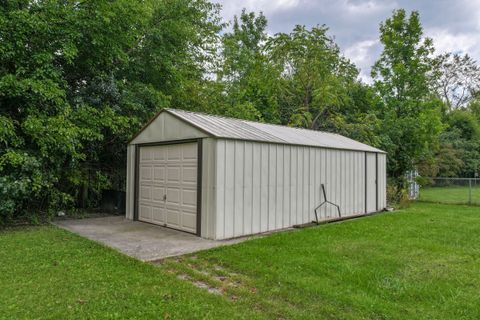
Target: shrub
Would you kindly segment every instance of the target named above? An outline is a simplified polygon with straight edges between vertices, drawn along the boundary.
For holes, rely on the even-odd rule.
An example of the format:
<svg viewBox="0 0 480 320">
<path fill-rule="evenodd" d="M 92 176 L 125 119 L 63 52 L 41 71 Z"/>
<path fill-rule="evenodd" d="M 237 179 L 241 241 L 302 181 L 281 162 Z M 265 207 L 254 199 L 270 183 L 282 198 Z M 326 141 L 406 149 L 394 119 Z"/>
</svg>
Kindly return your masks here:
<svg viewBox="0 0 480 320">
<path fill-rule="evenodd" d="M 387 204 L 390 206 L 397 208 L 405 208 L 409 206 L 410 204 L 410 199 L 409 199 L 407 190 L 405 188 L 401 188 L 396 184 L 389 180 L 387 184 Z"/>
</svg>

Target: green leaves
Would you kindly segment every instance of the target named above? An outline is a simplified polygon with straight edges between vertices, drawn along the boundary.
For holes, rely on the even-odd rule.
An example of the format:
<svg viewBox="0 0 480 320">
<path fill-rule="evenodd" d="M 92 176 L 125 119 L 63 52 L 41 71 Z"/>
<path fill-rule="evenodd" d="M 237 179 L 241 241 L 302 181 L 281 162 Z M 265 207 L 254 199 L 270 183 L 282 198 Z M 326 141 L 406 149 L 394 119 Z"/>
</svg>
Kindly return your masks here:
<svg viewBox="0 0 480 320">
<path fill-rule="evenodd" d="M 198 99 L 205 83 L 204 73 L 214 51 L 220 25 L 218 17 L 218 6 L 202 0 L 144 1 L 119 0 L 72 1 L 45 0 L 36 2 L 11 1 L 0 4 L 0 167 L 0 197 L 7 207 L 0 207 L 0 219 L 10 219 L 34 211 L 51 212 L 60 207 L 73 205 L 75 200 L 80 205 L 96 206 L 102 190 L 107 188 L 124 189 L 125 175 L 125 143 L 158 109 L 172 105 L 185 108 L 202 109 L 209 101 Z"/>
<path fill-rule="evenodd" d="M 269 60 L 264 46 L 268 36 L 266 32 L 267 21 L 263 14 L 247 13 L 244 9 L 239 17 L 235 16 L 232 27 L 232 31 L 223 34 L 222 41 L 221 64 L 217 74 L 220 89 L 226 93 L 225 98 L 220 104 L 216 113 L 219 113 L 250 120 L 261 120 L 269 122 L 278 122 L 278 110 L 276 96 L 276 82 L 280 73 Z"/>
<path fill-rule="evenodd" d="M 11 217 L 35 210 L 50 211 L 68 205 L 96 206 L 104 188 L 123 189 L 125 184 L 125 144 L 141 126 L 161 108 L 170 107 L 207 112 L 245 119 L 336 132 L 389 151 L 389 175 L 399 178 L 415 165 L 432 157 L 439 148 L 438 135 L 444 128 L 439 110 L 446 105 L 438 97 L 438 86 L 446 85 L 450 91 L 444 100 L 452 99 L 470 108 L 477 124 L 480 112 L 475 82 L 469 83 L 463 76 L 472 77 L 478 69 L 472 59 L 456 57 L 432 61 L 433 43 L 424 38 L 418 14 L 398 10 L 380 26 L 380 39 L 385 48 L 371 71 L 376 83 L 372 86 L 359 82 L 357 66 L 343 56 L 326 26 L 297 26 L 290 32 L 268 36 L 266 16 L 243 10 L 234 20 L 231 29 L 220 33 L 224 26 L 219 17 L 220 6 L 207 0 L 85 1 L 6 1 L 0 5 L 0 188 L 7 207 L 5 216 Z M 455 154 L 478 156 L 466 149 L 477 149 L 477 138 L 471 136 L 460 141 L 448 141 Z M 452 114 L 451 130 L 465 133 L 472 128 L 469 121 Z M 449 73 L 463 80 L 461 87 L 469 91 L 467 102 L 453 84 L 442 80 L 449 79 Z M 462 159 L 471 173 L 479 162 Z M 449 121 L 445 112 L 442 119 Z"/>
<path fill-rule="evenodd" d="M 430 154 L 430 150 L 438 145 L 438 136 L 442 129 L 440 109 L 442 102 L 432 96 L 429 86 L 429 79 L 432 63 L 430 56 L 433 52 L 433 46 L 431 40 L 423 38 L 423 32 L 418 13 L 414 11 L 408 17 L 404 9 L 394 11 L 392 16 L 380 25 L 380 39 L 384 49 L 381 55 L 372 68 L 372 76 L 375 81 L 374 86 L 382 102 L 382 106 L 379 110 L 379 116 L 382 120 L 382 132 L 388 137 L 381 146 L 389 153 L 389 174 L 401 181 L 408 170 L 412 170 L 416 163 Z"/>
<path fill-rule="evenodd" d="M 296 26 L 290 34 L 280 33 L 269 39 L 266 45 L 270 58 L 279 71 L 278 92 L 278 102 L 281 122 L 293 126 L 302 127 L 340 133 L 374 145 L 378 145 L 378 140 L 373 138 L 376 133 L 376 117 L 366 117 L 376 111 L 372 108 L 375 102 L 370 89 L 357 81 L 358 70 L 351 62 L 341 55 L 340 50 L 331 37 L 327 35 L 328 29 L 324 26 L 319 26 L 308 29 L 303 26 Z M 370 123 L 361 122 L 365 119 L 373 119 Z"/>
<path fill-rule="evenodd" d="M 0 146 L 3 148 L 14 147 L 18 147 L 21 143 L 21 139 L 20 139 L 16 136 L 15 129 L 14 121 L 10 118 L 4 116 L 0 116 Z"/>
</svg>

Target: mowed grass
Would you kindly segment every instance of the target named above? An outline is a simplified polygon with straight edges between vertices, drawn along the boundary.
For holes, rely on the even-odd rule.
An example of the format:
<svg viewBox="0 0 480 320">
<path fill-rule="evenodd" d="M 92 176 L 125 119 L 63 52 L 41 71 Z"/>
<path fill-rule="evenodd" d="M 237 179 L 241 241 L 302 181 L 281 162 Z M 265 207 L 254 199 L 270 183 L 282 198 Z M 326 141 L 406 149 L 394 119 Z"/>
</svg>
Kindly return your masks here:
<svg viewBox="0 0 480 320">
<path fill-rule="evenodd" d="M 221 247 L 187 256 L 167 259 L 155 264 L 142 263 L 92 242 L 53 227 L 42 227 L 0 232 L 0 318 L 10 319 L 27 318 L 112 318 L 149 319 L 153 318 L 204 319 L 266 318 L 275 319 L 480 319 L 480 208 L 463 206 L 416 203 L 408 209 L 345 222 L 279 233 L 227 247 Z"/>
<path fill-rule="evenodd" d="M 240 303 L 270 318 L 351 319 L 480 319 L 480 208 L 417 203 L 406 210 L 296 231 L 282 233 L 228 247 L 218 248 L 181 259 L 171 259 L 163 263 L 164 270 L 180 270 L 194 279 L 201 280 L 226 291 L 226 296 L 237 296 Z M 218 278 L 223 273 L 226 279 Z"/>
<path fill-rule="evenodd" d="M 221 297 L 212 295 L 184 281 L 178 280 L 174 275 L 166 273 L 151 264 L 138 261 L 123 255 L 113 250 L 55 227 L 37 227 L 21 230 L 0 232 L 0 319 L 172 319 L 247 318 L 256 316 L 248 310 L 241 310 L 238 306 Z"/>
<path fill-rule="evenodd" d="M 468 185 L 467 187 L 459 186 L 450 186 L 448 187 L 421 187 L 419 195 L 419 200 L 422 201 L 439 203 L 452 204 L 469 204 L 469 195 L 470 191 Z M 480 205 L 480 186 L 476 186 L 471 188 L 471 204 Z"/>
</svg>

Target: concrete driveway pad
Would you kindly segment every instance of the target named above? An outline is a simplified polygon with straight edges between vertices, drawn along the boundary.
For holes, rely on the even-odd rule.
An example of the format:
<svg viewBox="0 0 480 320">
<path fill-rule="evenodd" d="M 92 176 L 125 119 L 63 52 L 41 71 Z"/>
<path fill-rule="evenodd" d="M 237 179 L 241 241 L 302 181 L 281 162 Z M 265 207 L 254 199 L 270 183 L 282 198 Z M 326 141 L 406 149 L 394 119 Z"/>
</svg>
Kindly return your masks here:
<svg viewBox="0 0 480 320">
<path fill-rule="evenodd" d="M 237 239 L 219 241 L 203 239 L 191 234 L 163 227 L 141 222 L 128 220 L 120 216 L 109 216 L 105 217 L 81 219 L 63 220 L 54 222 L 55 225 L 75 233 L 113 248 L 125 254 L 144 261 L 151 261 L 173 256 L 186 254 L 219 246 L 237 243 L 248 239 L 248 237 Z"/>
</svg>

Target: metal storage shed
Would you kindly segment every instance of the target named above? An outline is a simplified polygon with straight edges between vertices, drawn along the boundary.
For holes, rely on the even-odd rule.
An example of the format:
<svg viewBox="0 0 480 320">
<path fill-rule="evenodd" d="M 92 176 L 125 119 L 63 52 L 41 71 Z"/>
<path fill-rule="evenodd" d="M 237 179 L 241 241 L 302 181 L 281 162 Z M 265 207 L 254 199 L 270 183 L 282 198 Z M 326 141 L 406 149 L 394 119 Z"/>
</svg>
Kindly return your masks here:
<svg viewBox="0 0 480 320">
<path fill-rule="evenodd" d="M 127 193 L 126 218 L 157 224 L 196 234 L 204 238 L 223 239 L 270 231 L 310 222 L 315 218 L 314 210 L 324 199 L 321 188 L 324 184 L 328 200 L 339 205 L 342 217 L 366 214 L 381 210 L 386 207 L 386 152 L 337 134 L 254 122 L 171 109 L 162 109 L 129 143 L 127 149 Z M 319 220 L 338 218 L 336 207 L 327 205 L 319 209 Z"/>
</svg>

